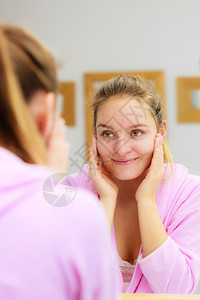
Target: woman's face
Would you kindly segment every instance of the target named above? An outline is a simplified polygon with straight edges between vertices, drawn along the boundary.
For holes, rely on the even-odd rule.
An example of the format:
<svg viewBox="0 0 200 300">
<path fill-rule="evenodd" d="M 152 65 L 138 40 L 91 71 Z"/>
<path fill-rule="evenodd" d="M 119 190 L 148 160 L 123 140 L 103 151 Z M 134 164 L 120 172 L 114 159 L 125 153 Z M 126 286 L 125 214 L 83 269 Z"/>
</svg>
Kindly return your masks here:
<svg viewBox="0 0 200 300">
<path fill-rule="evenodd" d="M 97 115 L 97 121 L 96 125 L 97 131 L 97 149 L 102 161 L 104 165 L 113 176 L 120 180 L 130 180 L 139 177 L 150 165 L 152 157 L 154 144 L 154 139 L 157 132 L 155 121 L 147 105 L 138 101 L 133 97 L 125 95 L 118 95 L 110 98 L 99 108 Z"/>
</svg>

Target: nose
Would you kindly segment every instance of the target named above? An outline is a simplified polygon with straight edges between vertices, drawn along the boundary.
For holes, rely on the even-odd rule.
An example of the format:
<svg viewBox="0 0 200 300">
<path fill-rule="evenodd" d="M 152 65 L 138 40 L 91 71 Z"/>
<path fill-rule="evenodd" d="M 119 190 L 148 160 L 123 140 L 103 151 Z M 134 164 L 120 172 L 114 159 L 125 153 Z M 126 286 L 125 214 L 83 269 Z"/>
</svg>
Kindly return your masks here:
<svg viewBox="0 0 200 300">
<path fill-rule="evenodd" d="M 130 138 L 124 137 L 122 137 L 120 138 L 115 141 L 114 148 L 114 152 L 119 155 L 121 156 L 127 153 L 130 153 L 132 150 L 130 142 Z"/>
</svg>

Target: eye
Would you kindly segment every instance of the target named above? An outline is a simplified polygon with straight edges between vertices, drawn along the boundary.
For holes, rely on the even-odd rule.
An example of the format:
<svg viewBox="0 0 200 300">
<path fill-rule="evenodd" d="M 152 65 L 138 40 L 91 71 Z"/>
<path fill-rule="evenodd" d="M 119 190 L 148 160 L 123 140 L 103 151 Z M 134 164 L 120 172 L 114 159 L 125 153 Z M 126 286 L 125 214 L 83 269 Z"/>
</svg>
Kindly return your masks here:
<svg viewBox="0 0 200 300">
<path fill-rule="evenodd" d="M 132 130 L 131 132 L 131 136 L 137 137 L 141 135 L 143 133 L 141 131 L 137 130 Z"/>
<path fill-rule="evenodd" d="M 114 134 L 113 133 L 108 131 L 105 131 L 101 133 L 101 137 L 102 136 L 105 138 L 113 138 L 114 136 Z"/>
</svg>

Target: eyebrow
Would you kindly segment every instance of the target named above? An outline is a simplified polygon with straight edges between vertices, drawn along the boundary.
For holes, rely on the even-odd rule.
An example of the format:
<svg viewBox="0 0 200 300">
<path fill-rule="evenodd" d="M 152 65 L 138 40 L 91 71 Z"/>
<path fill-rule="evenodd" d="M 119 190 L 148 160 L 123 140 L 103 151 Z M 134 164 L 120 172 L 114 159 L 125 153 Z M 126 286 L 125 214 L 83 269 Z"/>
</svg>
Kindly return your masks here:
<svg viewBox="0 0 200 300">
<path fill-rule="evenodd" d="M 127 130 L 129 130 L 133 128 L 142 127 L 148 127 L 148 125 L 140 123 L 136 123 L 138 124 L 133 124 L 126 129 Z M 97 126 L 97 128 L 101 127 L 114 130 L 112 127 L 113 126 L 109 126 L 105 124 L 101 123 Z"/>
</svg>

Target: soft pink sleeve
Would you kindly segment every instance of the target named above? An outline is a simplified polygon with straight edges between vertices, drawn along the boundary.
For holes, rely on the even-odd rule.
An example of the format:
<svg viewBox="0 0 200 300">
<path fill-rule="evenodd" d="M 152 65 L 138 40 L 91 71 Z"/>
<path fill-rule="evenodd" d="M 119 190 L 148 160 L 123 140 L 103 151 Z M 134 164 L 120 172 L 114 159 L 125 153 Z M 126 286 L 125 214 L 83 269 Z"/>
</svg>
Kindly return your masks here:
<svg viewBox="0 0 200 300">
<path fill-rule="evenodd" d="M 161 246 L 148 256 L 143 259 L 142 255 L 139 259 L 139 265 L 150 286 L 154 293 L 172 293 L 186 294 L 195 293 L 200 276 L 200 185 L 199 178 L 191 177 L 191 179 L 184 183 L 183 187 L 176 196 L 176 201 L 172 202 L 174 206 L 169 219 L 170 220 L 166 230 L 168 235 L 168 238 Z"/>
<path fill-rule="evenodd" d="M 111 243 L 110 234 L 103 209 L 95 196 L 78 188 L 75 197 L 72 202 L 61 202 L 65 204 L 61 206 L 51 205 L 43 196 L 43 183 L 50 174 L 44 174 L 44 180 L 37 180 L 37 173 L 42 177 L 43 172 L 39 173 L 39 169 L 35 170 L 36 175 L 31 179 L 34 170 L 30 168 L 26 173 L 22 173 L 23 184 L 13 186 L 9 191 L 4 187 L 1 191 L 0 220 L 0 240 L 2 241 L 0 249 L 0 298 L 8 300 L 33 300 L 37 299 L 60 300 L 114 300 L 118 299 L 118 271 L 116 260 L 116 255 Z M 57 189 L 52 195 L 65 195 L 66 185 L 61 190 Z M 7 181 L 10 185 L 10 178 L 6 175 Z M 14 181 L 11 173 L 11 183 Z M 29 180 L 24 183 L 26 176 Z"/>
</svg>

